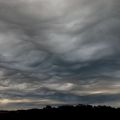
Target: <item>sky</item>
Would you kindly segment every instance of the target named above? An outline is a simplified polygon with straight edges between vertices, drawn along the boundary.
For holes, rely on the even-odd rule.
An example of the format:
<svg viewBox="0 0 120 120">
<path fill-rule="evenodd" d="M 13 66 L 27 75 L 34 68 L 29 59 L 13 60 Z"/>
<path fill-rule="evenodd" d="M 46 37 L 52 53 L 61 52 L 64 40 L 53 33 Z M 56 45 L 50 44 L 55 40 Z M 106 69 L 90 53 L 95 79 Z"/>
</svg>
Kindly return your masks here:
<svg viewBox="0 0 120 120">
<path fill-rule="evenodd" d="M 84 104 L 101 105 L 110 105 L 116 107 L 120 107 L 120 0 L 0 0 L 0 109 L 3 110 L 7 109 L 8 110 L 20 109 L 39 108 L 45 105 Z"/>
</svg>

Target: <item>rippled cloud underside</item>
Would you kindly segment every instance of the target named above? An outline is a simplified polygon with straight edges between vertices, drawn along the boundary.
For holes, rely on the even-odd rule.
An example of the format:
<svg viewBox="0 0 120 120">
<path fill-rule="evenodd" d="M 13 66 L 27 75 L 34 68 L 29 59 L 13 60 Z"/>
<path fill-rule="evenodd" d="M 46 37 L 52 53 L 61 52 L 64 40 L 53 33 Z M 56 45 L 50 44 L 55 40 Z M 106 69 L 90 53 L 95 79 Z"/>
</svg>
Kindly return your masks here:
<svg viewBox="0 0 120 120">
<path fill-rule="evenodd" d="M 0 0 L 0 109 L 14 109 L 39 108 L 44 105 L 73 104 L 80 104 L 107 105 L 120 107 L 120 0 Z"/>
</svg>

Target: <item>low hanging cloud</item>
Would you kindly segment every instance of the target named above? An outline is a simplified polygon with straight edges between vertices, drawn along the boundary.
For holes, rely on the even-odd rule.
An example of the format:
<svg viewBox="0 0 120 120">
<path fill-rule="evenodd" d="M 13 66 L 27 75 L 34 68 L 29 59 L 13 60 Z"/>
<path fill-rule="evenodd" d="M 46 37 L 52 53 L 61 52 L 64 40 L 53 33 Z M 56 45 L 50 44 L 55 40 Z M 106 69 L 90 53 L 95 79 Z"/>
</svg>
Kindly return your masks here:
<svg viewBox="0 0 120 120">
<path fill-rule="evenodd" d="M 45 100 L 45 104 L 63 104 L 67 103 L 72 104 L 82 103 L 87 104 L 104 104 L 116 106 L 118 105 L 120 89 L 119 88 L 120 56 L 119 54 L 120 50 L 119 46 L 120 42 L 120 37 L 119 33 L 120 29 L 120 2 L 117 0 L 69 0 L 0 0 L 0 102 L 0 107 L 5 101 L 8 104 L 1 108 L 6 109 L 9 103 L 9 109 L 17 109 L 20 107 L 19 102 L 21 100 L 23 108 L 37 107 L 41 107 Z"/>
</svg>

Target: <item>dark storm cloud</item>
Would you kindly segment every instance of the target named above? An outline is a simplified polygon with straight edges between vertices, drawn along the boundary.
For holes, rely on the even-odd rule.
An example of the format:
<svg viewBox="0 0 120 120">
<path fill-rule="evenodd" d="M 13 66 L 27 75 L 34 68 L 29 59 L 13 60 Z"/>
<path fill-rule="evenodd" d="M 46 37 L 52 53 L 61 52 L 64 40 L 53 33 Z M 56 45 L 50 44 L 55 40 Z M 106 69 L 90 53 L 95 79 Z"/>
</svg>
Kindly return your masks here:
<svg viewBox="0 0 120 120">
<path fill-rule="evenodd" d="M 33 107 L 37 104 L 52 104 L 77 103 L 102 104 L 109 104 L 117 106 L 118 104 L 119 98 L 111 99 L 115 96 L 119 96 L 120 76 L 120 56 L 119 54 L 120 50 L 119 46 L 120 42 L 120 37 L 119 33 L 120 29 L 120 8 L 119 10 L 120 2 L 116 0 L 79 0 L 12 0 L 0 0 L 0 102 L 5 108 L 9 104 L 14 104 L 12 108 L 11 105 L 8 109 L 17 109 L 20 103 L 26 108 L 27 105 Z"/>
</svg>

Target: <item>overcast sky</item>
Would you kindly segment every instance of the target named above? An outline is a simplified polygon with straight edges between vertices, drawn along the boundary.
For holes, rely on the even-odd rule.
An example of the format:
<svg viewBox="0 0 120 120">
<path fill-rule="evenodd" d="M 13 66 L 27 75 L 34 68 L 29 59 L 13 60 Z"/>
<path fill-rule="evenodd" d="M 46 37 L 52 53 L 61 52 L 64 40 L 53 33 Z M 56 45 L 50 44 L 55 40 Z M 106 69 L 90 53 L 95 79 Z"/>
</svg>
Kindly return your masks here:
<svg viewBox="0 0 120 120">
<path fill-rule="evenodd" d="M 108 105 L 120 107 L 120 0 L 0 0 L 0 109 L 22 109 L 40 107 L 44 105 L 71 104 L 81 104 Z"/>
</svg>

